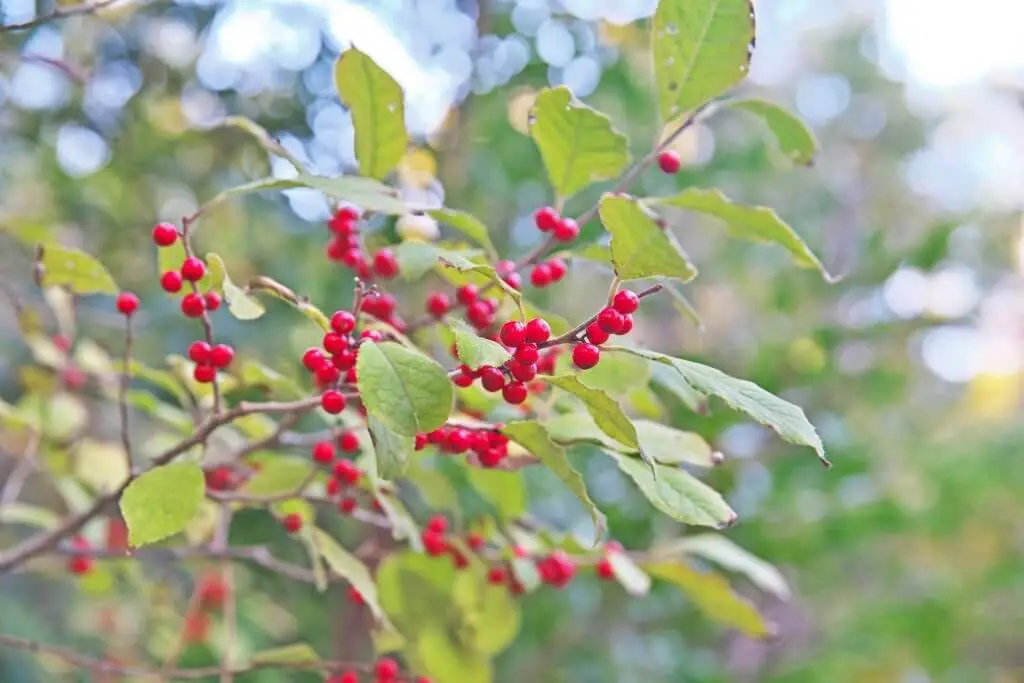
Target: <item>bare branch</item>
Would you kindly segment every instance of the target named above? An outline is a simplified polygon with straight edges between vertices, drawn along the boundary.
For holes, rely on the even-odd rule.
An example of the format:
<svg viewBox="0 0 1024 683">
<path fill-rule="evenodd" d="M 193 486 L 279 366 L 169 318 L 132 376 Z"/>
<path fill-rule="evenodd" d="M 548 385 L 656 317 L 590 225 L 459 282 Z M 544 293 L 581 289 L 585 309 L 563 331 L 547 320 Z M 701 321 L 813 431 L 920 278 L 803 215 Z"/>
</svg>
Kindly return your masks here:
<svg viewBox="0 0 1024 683">
<path fill-rule="evenodd" d="M 127 3 L 134 0 L 94 0 L 76 5 L 59 7 L 49 14 L 41 15 L 24 22 L 12 24 L 0 25 L 0 33 L 13 31 L 28 30 L 44 24 L 75 16 L 91 14 L 120 3 Z"/>
</svg>

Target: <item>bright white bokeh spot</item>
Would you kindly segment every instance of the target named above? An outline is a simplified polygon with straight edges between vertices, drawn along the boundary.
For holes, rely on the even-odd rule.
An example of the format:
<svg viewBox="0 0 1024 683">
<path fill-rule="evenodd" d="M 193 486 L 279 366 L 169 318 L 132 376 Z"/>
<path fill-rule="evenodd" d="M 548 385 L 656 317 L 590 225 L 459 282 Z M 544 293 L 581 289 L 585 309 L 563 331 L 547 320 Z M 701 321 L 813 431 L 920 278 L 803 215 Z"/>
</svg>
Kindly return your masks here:
<svg viewBox="0 0 1024 683">
<path fill-rule="evenodd" d="M 982 369 L 981 355 L 983 336 L 977 329 L 964 326 L 943 326 L 931 330 L 925 333 L 921 342 L 921 355 L 924 363 L 930 371 L 943 380 L 954 383 L 961 383 L 969 381 Z"/>
<path fill-rule="evenodd" d="M 957 318 L 967 315 L 977 304 L 982 295 L 974 273 L 970 269 L 959 266 L 944 269 L 931 274 L 928 285 L 925 309 L 931 315 L 946 318 Z"/>
<path fill-rule="evenodd" d="M 110 149 L 105 140 L 99 134 L 92 130 L 76 124 L 65 124 L 60 129 L 57 136 L 56 145 L 57 160 L 63 170 L 68 176 L 78 178 L 87 176 L 96 172 L 106 165 L 110 158 Z"/>
<path fill-rule="evenodd" d="M 538 55 L 545 63 L 555 67 L 566 67 L 575 55 L 575 42 L 571 33 L 562 22 L 554 19 L 549 19 L 539 27 L 536 37 L 536 47 Z"/>
<path fill-rule="evenodd" d="M 583 56 L 575 58 L 561 73 L 561 83 L 567 86 L 576 96 L 581 98 L 590 95 L 596 88 L 599 83 L 601 74 L 600 66 L 592 57 Z"/>
<path fill-rule="evenodd" d="M 924 310 L 929 294 L 928 290 L 929 285 L 927 276 L 917 268 L 904 267 L 897 270 L 889 277 L 883 287 L 883 295 L 886 305 L 899 317 L 905 319 L 911 319 L 920 315 Z"/>
</svg>

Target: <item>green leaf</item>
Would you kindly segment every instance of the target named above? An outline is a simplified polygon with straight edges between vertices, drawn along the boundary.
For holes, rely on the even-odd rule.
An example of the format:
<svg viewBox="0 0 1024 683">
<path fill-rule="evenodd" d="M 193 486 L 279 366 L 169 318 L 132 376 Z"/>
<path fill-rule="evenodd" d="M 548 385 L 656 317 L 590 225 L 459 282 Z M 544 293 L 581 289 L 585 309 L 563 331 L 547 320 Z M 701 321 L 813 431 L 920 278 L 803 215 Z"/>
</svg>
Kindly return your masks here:
<svg viewBox="0 0 1024 683">
<path fill-rule="evenodd" d="M 586 386 L 613 394 L 622 395 L 637 386 L 646 384 L 650 378 L 650 364 L 642 359 L 621 354 L 602 357 L 600 363 L 592 368 L 577 372 L 576 377 Z M 569 354 L 565 354 L 558 360 L 565 363 L 567 368 L 572 364 Z"/>
<path fill-rule="evenodd" d="M 404 116 L 404 99 L 402 89 L 393 78 L 366 54 L 353 47 L 342 53 L 335 66 L 335 82 L 342 102 L 350 111 L 355 131 L 355 151 L 361 174 L 372 178 L 383 179 L 394 169 L 406 152 L 408 141 Z"/>
<path fill-rule="evenodd" d="M 658 226 L 647 210 L 633 197 L 605 193 L 599 202 L 599 214 L 602 222 L 611 235 L 611 255 L 616 274 L 622 281 L 662 276 L 687 282 L 697 276 L 697 270 L 689 260 L 671 234 Z"/>
<path fill-rule="evenodd" d="M 579 249 L 573 250 L 567 250 L 559 252 L 556 256 L 569 259 L 581 259 L 603 264 L 612 264 L 610 245 L 593 242 Z"/>
<path fill-rule="evenodd" d="M 375 416 L 371 415 L 366 418 L 371 441 L 373 445 L 378 477 L 387 480 L 398 478 L 404 474 L 414 449 L 414 437 L 400 435 L 392 431 Z"/>
<path fill-rule="evenodd" d="M 484 223 L 471 214 L 447 208 L 440 208 L 427 212 L 439 222 L 443 223 L 467 236 L 484 247 L 492 258 L 496 257 L 497 251 L 489 236 L 488 229 Z"/>
<path fill-rule="evenodd" d="M 206 202 L 202 207 L 204 213 L 208 212 L 214 207 L 230 199 L 249 194 L 267 191 L 277 191 L 300 188 L 308 188 L 320 191 L 328 195 L 360 206 L 368 211 L 397 215 L 401 215 L 415 209 L 402 200 L 398 191 L 374 179 L 354 176 L 326 177 L 302 174 L 294 178 L 264 178 L 224 190 Z"/>
<path fill-rule="evenodd" d="M 156 542 L 182 531 L 196 514 L 203 500 L 205 489 L 204 476 L 198 464 L 190 460 L 156 467 L 142 474 L 127 487 L 120 499 L 120 508 L 129 532 L 129 543 L 136 547 Z"/>
<path fill-rule="evenodd" d="M 621 470 L 633 480 L 652 504 L 671 518 L 686 524 L 722 528 L 729 526 L 736 521 L 737 515 L 722 498 L 720 494 L 684 470 L 655 463 L 650 467 L 637 458 L 609 451 L 609 455 L 615 460 Z"/>
<path fill-rule="evenodd" d="M 607 448 L 618 450 L 623 448 L 622 444 L 615 440 L 608 437 L 598 426 L 588 412 L 577 411 L 565 413 L 543 420 L 542 424 L 552 440 L 564 444 L 570 444 L 583 442 L 597 444 Z"/>
<path fill-rule="evenodd" d="M 22 524 L 34 526 L 45 529 L 52 529 L 57 527 L 61 521 L 59 516 L 51 510 L 37 506 L 19 502 L 10 502 L 0 507 L 0 521 L 4 524 Z"/>
<path fill-rule="evenodd" d="M 260 460 L 260 467 L 244 485 L 243 490 L 246 495 L 260 498 L 265 497 L 272 497 L 292 493 L 297 493 L 303 485 L 309 481 L 314 471 L 313 467 L 308 460 L 278 455 Z"/>
<path fill-rule="evenodd" d="M 384 619 L 385 615 L 378 598 L 377 589 L 369 569 L 356 557 L 347 551 L 330 535 L 324 530 L 315 527 L 311 529 L 312 540 L 330 569 L 346 580 L 358 591 L 369 608 L 377 619 Z"/>
<path fill-rule="evenodd" d="M 66 287 L 75 293 L 83 295 L 99 293 L 106 294 L 117 294 L 118 288 L 110 273 L 99 262 L 89 255 L 78 250 L 52 244 L 45 246 L 38 246 L 39 261 L 42 267 L 41 286 L 48 288 L 58 286 Z"/>
<path fill-rule="evenodd" d="M 691 410 L 698 414 L 705 415 L 709 412 L 708 400 L 706 396 L 697 391 L 683 379 L 681 375 L 670 366 L 659 363 L 652 363 L 650 367 L 652 375 L 652 383 L 663 388 L 676 396 Z"/>
<path fill-rule="evenodd" d="M 728 102 L 730 107 L 748 112 L 760 118 L 766 125 L 774 137 L 781 152 L 794 164 L 803 165 L 810 164 L 819 149 L 819 144 L 814 134 L 802 120 L 778 104 L 758 99 L 745 99 Z"/>
<path fill-rule="evenodd" d="M 613 574 L 616 579 L 629 594 L 636 596 L 646 595 L 650 591 L 651 579 L 628 555 L 622 552 L 609 552 L 606 557 L 612 569 Z"/>
<path fill-rule="evenodd" d="M 609 117 L 575 100 L 567 86 L 543 89 L 537 96 L 530 117 L 530 133 L 538 148 L 552 186 L 560 197 L 569 197 L 594 182 L 611 179 L 619 175 L 630 162 L 627 137 L 613 128 Z"/>
<path fill-rule="evenodd" d="M 238 320 L 252 320 L 261 317 L 266 311 L 264 305 L 252 296 L 244 289 L 234 284 L 228 275 L 222 259 L 217 254 L 211 253 L 206 256 L 212 280 L 212 288 L 222 291 L 228 306 L 228 311 Z"/>
<path fill-rule="evenodd" d="M 488 584 L 485 570 L 481 567 L 470 571 L 462 571 L 457 574 L 453 588 L 453 605 L 460 615 L 459 640 L 473 652 L 495 654 L 509 646 L 519 631 L 520 615 L 515 599 L 506 588 Z"/>
<path fill-rule="evenodd" d="M 705 214 L 724 221 L 730 234 L 737 238 L 760 243 L 773 243 L 783 247 L 789 252 L 798 266 L 817 269 L 828 282 L 835 280 L 800 236 L 769 207 L 743 205 L 734 203 L 718 189 L 690 188 L 674 196 L 645 200 L 652 204 L 674 207 Z"/>
<path fill-rule="evenodd" d="M 487 284 L 492 282 L 500 287 L 504 292 L 510 296 L 522 311 L 522 294 L 513 288 L 500 278 L 494 268 L 488 264 L 472 262 L 460 254 L 452 254 L 451 257 L 443 257 L 439 259 L 443 267 L 447 269 L 453 269 L 461 273 L 472 273 L 483 280 L 475 280 L 476 284 Z"/>
<path fill-rule="evenodd" d="M 660 0 L 652 24 L 654 66 L 660 113 L 663 120 L 668 121 L 715 98 L 743 79 L 747 75 L 755 34 L 754 8 L 750 0 Z"/>
<path fill-rule="evenodd" d="M 181 406 L 189 405 L 189 395 L 171 372 L 150 368 L 137 361 L 132 359 L 128 365 L 130 377 L 140 379 L 159 388 L 173 396 Z M 123 372 L 124 365 L 122 361 L 115 361 L 115 366 L 118 372 Z"/>
<path fill-rule="evenodd" d="M 676 562 L 654 562 L 642 564 L 642 568 L 655 578 L 671 582 L 680 588 L 700 611 L 713 620 L 723 625 L 740 630 L 748 635 L 759 637 L 771 636 L 772 630 L 765 622 L 754 606 L 733 592 L 727 581 L 720 575 L 712 573 L 702 573 L 682 563 Z"/>
<path fill-rule="evenodd" d="M 582 401 L 597 425 L 606 435 L 631 448 L 640 449 L 640 444 L 633 423 L 623 411 L 619 403 L 604 391 L 586 386 L 576 376 L 559 376 L 557 377 L 544 377 L 546 381 L 562 390 L 574 395 Z"/>
<path fill-rule="evenodd" d="M 380 564 L 377 571 L 377 586 L 380 605 L 403 634 L 414 640 L 421 632 L 436 628 L 438 615 L 450 613 L 451 597 L 456 574 L 451 562 L 439 562 L 421 553 L 406 551 L 389 553 Z"/>
<path fill-rule="evenodd" d="M 450 414 L 453 402 L 453 389 L 447 374 L 439 364 L 421 353 L 411 350 L 393 342 L 364 343 L 360 348 L 357 366 L 361 398 L 368 412 L 378 418 L 380 422 L 397 434 L 413 438 L 419 432 L 428 432 L 443 425 Z"/>
<path fill-rule="evenodd" d="M 517 473 L 486 469 L 479 467 L 469 467 L 466 471 L 469 482 L 483 498 L 492 504 L 502 519 L 513 520 L 521 518 L 527 510 L 527 494 L 524 479 Z"/>
<path fill-rule="evenodd" d="M 801 408 L 766 391 L 750 381 L 734 378 L 712 367 L 650 351 L 639 349 L 608 346 L 607 351 L 631 353 L 671 367 L 697 392 L 722 398 L 730 407 L 745 413 L 759 422 L 773 429 L 782 438 L 791 443 L 812 447 L 824 465 L 829 466 L 821 439 Z"/>
<path fill-rule="evenodd" d="M 295 664 L 319 661 L 319 656 L 313 648 L 307 643 L 296 643 L 274 648 L 253 654 L 252 659 L 253 664 Z"/>
<path fill-rule="evenodd" d="M 406 281 L 416 281 L 438 266 L 440 257 L 450 261 L 459 257 L 469 259 L 476 258 L 482 255 L 481 250 L 460 250 L 445 248 L 429 243 L 407 240 L 391 248 L 399 265 L 400 274 Z"/>
<path fill-rule="evenodd" d="M 682 316 L 690 321 L 700 332 L 704 332 L 705 328 L 703 321 L 695 307 L 682 292 L 675 282 L 665 278 L 657 278 L 658 282 L 662 285 L 664 291 L 670 296 L 674 307 Z"/>
<path fill-rule="evenodd" d="M 604 517 L 589 496 L 583 477 L 573 468 L 563 448 L 554 442 L 542 424 L 534 421 L 519 421 L 509 423 L 501 430 L 503 434 L 526 449 L 565 483 L 570 490 L 581 502 L 590 514 L 596 529 L 595 537 L 599 539 L 607 526 Z"/>
<path fill-rule="evenodd" d="M 682 553 L 694 555 L 714 563 L 727 570 L 743 575 L 759 588 L 783 600 L 788 600 L 791 594 L 787 581 L 776 567 L 747 551 L 724 536 L 709 533 L 688 536 L 657 546 L 651 553 L 659 558 L 669 555 Z"/>
<path fill-rule="evenodd" d="M 452 319 L 448 324 L 455 337 L 456 350 L 460 360 L 474 370 L 486 365 L 498 367 L 510 360 L 511 354 L 501 345 L 493 341 L 478 336 L 475 331 L 462 321 L 458 319 Z"/>
<path fill-rule="evenodd" d="M 432 629 L 423 631 L 414 643 L 412 651 L 406 654 L 416 665 L 416 669 L 429 675 L 430 680 L 439 683 L 492 683 L 493 675 L 491 664 L 491 656 L 487 653 L 476 652 L 458 642 L 449 628 L 437 624 Z"/>
<path fill-rule="evenodd" d="M 651 459 L 663 464 L 689 464 L 705 467 L 713 467 L 721 462 L 722 456 L 714 451 L 704 438 L 695 433 L 681 431 L 659 423 L 646 420 L 635 420 L 634 423 L 641 446 Z"/>
<path fill-rule="evenodd" d="M 297 383 L 273 369 L 266 366 L 256 360 L 247 360 L 238 367 L 236 371 L 243 384 L 248 387 L 262 387 L 282 397 L 295 398 L 300 398 L 308 394 L 301 390 Z"/>
</svg>

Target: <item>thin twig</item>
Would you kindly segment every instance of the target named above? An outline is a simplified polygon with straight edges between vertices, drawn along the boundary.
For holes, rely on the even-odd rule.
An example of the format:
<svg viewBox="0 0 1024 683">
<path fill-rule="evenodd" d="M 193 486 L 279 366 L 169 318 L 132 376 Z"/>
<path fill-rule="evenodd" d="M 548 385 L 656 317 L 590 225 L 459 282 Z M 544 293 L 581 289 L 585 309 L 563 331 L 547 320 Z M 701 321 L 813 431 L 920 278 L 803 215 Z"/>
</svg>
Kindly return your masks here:
<svg viewBox="0 0 1024 683">
<path fill-rule="evenodd" d="M 41 442 L 41 436 L 40 432 L 33 431 L 24 453 L 10 473 L 0 494 L 0 509 L 17 501 L 24 486 L 32 472 L 36 470 L 38 465 L 38 453 Z"/>
<path fill-rule="evenodd" d="M 192 216 L 184 217 L 182 221 L 182 234 L 181 238 L 185 253 L 187 258 L 194 256 L 190 239 L 191 225 L 199 214 L 198 212 Z M 204 332 L 205 341 L 212 348 L 214 344 L 213 330 L 210 313 L 207 309 L 204 301 L 203 310 L 200 319 Z M 219 374 L 215 370 L 211 384 L 214 402 L 214 407 L 213 411 L 215 415 L 221 413 L 221 395 L 219 383 Z M 191 293 L 201 296 L 197 282 L 190 282 Z"/>
<path fill-rule="evenodd" d="M 60 20 L 74 16 L 90 14 L 109 7 L 121 2 L 128 2 L 132 0 L 94 0 L 77 5 L 58 7 L 52 12 L 21 23 L 0 25 L 0 32 L 27 30 L 49 22 Z"/>
<path fill-rule="evenodd" d="M 537 345 L 538 349 L 541 349 L 568 343 L 572 343 L 579 340 L 588 326 L 597 320 L 599 314 L 594 314 L 567 332 L 551 339 L 546 342 Z M 638 300 L 656 293 L 663 289 L 663 285 L 657 284 L 637 293 Z"/>
<path fill-rule="evenodd" d="M 131 374 L 131 359 L 133 339 L 132 316 L 125 316 L 125 337 L 123 365 L 120 380 L 118 399 L 118 405 L 120 417 L 120 431 L 126 466 L 126 472 L 130 475 L 133 470 L 132 452 L 129 431 L 129 413 L 127 395 Z"/>
</svg>

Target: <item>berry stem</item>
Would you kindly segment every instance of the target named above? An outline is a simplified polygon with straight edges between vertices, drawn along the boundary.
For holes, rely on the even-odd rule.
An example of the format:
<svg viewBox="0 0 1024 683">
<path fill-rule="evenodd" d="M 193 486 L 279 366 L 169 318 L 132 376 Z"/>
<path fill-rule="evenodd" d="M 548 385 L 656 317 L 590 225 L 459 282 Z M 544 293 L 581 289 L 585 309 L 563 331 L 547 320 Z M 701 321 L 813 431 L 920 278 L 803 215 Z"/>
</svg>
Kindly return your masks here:
<svg viewBox="0 0 1024 683">
<path fill-rule="evenodd" d="M 120 421 L 120 433 L 124 454 L 127 476 L 131 476 L 133 469 L 132 451 L 129 432 L 129 414 L 127 398 L 127 393 L 131 375 L 131 361 L 133 342 L 133 331 L 132 322 L 133 316 L 125 316 L 125 338 L 122 370 L 120 376 L 118 399 L 118 405 Z"/>
</svg>

